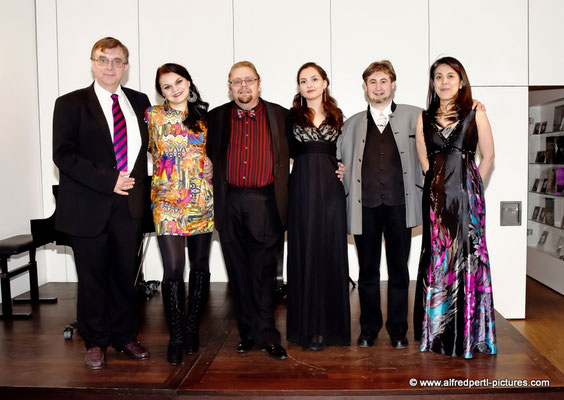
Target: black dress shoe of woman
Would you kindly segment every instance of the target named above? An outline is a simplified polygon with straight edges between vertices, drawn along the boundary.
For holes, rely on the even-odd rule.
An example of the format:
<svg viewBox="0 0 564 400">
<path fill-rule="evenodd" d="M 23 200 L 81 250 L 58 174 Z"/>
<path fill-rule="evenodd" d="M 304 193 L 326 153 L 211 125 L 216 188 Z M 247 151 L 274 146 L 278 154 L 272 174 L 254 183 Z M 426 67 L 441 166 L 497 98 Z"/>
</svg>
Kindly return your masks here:
<svg viewBox="0 0 564 400">
<path fill-rule="evenodd" d="M 273 344 L 262 349 L 265 351 L 272 357 L 277 359 L 284 360 L 288 358 L 286 350 L 281 346 L 282 345 L 277 344 Z"/>
<path fill-rule="evenodd" d="M 316 344 L 309 346 L 309 349 L 313 351 L 321 351 L 325 349 L 326 347 L 327 346 L 323 343 L 320 343 Z"/>
</svg>

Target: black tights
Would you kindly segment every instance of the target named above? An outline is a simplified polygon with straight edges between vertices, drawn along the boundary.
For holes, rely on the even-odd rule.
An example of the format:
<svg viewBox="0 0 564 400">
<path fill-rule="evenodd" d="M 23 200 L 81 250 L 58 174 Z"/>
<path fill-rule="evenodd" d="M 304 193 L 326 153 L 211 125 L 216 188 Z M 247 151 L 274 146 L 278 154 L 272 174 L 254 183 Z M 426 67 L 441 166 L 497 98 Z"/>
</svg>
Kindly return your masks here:
<svg viewBox="0 0 564 400">
<path fill-rule="evenodd" d="M 190 236 L 183 236 L 169 235 L 157 236 L 158 242 L 162 257 L 164 269 L 163 282 L 167 282 L 184 281 L 185 257 L 185 243 L 187 243 L 190 266 L 190 271 L 199 271 L 209 273 L 209 257 L 212 233 L 206 233 Z"/>
</svg>

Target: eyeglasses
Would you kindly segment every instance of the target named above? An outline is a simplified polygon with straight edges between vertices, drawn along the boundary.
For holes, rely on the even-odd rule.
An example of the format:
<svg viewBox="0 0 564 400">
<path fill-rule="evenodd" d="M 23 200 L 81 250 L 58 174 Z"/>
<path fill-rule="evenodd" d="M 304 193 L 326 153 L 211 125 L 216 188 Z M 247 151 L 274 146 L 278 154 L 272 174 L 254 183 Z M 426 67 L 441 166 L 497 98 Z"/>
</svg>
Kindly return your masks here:
<svg viewBox="0 0 564 400">
<path fill-rule="evenodd" d="M 100 66 L 106 67 L 107 66 L 111 63 L 113 67 L 118 68 L 122 68 L 128 63 L 119 58 L 113 59 L 111 60 L 105 57 L 102 57 L 102 56 L 97 59 L 91 59 L 94 61 Z"/>
<path fill-rule="evenodd" d="M 259 80 L 258 78 L 246 78 L 242 79 L 235 79 L 229 82 L 230 85 L 234 87 L 240 87 L 243 83 L 244 82 L 247 86 L 251 86 L 255 84 L 255 82 Z"/>
</svg>

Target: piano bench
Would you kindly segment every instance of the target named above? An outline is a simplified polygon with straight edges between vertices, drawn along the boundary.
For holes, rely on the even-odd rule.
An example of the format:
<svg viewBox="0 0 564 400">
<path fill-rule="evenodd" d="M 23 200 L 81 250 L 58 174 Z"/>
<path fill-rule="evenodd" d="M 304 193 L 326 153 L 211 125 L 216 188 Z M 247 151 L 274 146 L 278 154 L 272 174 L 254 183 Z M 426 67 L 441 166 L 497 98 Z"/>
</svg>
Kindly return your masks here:
<svg viewBox="0 0 564 400">
<path fill-rule="evenodd" d="M 12 301 L 15 303 L 57 303 L 57 298 L 39 298 L 37 267 L 35 256 L 36 252 L 36 248 L 31 234 L 14 236 L 0 241 L 0 283 L 2 303 L 2 315 L 0 315 L 0 319 L 17 318 L 30 318 L 32 313 L 17 314 L 13 313 L 12 306 Z M 10 282 L 11 278 L 19 275 L 25 272 L 29 272 L 30 288 L 30 298 L 20 298 L 12 300 Z M 13 256 L 24 252 L 29 252 L 29 263 L 8 271 L 8 260 Z"/>
</svg>

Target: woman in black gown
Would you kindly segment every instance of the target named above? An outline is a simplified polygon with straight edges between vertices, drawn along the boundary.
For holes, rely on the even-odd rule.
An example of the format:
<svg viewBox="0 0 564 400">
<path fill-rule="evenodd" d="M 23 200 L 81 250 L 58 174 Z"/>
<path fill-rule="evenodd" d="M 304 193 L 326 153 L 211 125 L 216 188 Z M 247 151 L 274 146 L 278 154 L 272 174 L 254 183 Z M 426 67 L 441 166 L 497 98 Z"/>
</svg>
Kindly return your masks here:
<svg viewBox="0 0 564 400">
<path fill-rule="evenodd" d="M 489 175 L 494 159 L 494 147 L 490 125 L 484 111 L 473 108 L 471 90 L 465 70 L 458 60 L 451 57 L 445 57 L 436 61 L 431 68 L 428 97 L 428 109 L 422 113 L 417 123 L 416 140 L 418 156 L 425 176 L 423 208 L 424 229 L 414 313 L 422 315 L 421 330 L 420 350 L 470 358 L 477 352 L 497 354 L 494 313 L 490 269 L 485 230 L 485 205 L 483 180 Z M 478 147 L 481 155 L 479 166 L 474 161 L 474 155 Z"/>
<path fill-rule="evenodd" d="M 299 91 L 294 98 L 292 112 L 294 120 L 290 143 L 291 156 L 294 160 L 289 189 L 288 250 L 287 339 L 311 350 L 322 350 L 328 345 L 350 345 L 350 311 L 349 300 L 345 194 L 343 186 L 338 177 L 336 154 L 336 142 L 343 125 L 343 115 L 328 90 L 329 81 L 326 72 L 314 63 L 306 63 L 299 70 L 297 76 Z"/>
</svg>

